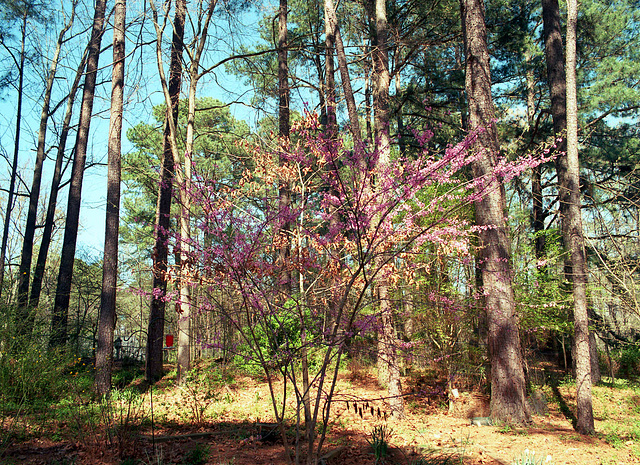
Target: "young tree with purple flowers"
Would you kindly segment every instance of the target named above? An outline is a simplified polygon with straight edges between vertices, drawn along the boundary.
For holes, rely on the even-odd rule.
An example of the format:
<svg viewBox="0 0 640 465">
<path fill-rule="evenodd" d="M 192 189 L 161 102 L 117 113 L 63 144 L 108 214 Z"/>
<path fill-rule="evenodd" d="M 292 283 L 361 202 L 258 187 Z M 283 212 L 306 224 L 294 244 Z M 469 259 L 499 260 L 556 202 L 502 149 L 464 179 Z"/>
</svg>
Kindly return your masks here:
<svg viewBox="0 0 640 465">
<path fill-rule="evenodd" d="M 470 240 L 477 229 L 460 214 L 464 207 L 480 199 L 523 170 L 539 163 L 532 158 L 514 163 L 501 162 L 491 172 L 467 182 L 459 174 L 479 157 L 468 150 L 478 136 L 478 131 L 456 146 L 450 146 L 441 154 L 431 155 L 426 147 L 433 133 L 416 135 L 422 149 L 415 159 L 395 159 L 393 164 L 378 164 L 379 152 L 348 147 L 342 139 L 327 140 L 314 114 L 309 116 L 292 127 L 292 137 L 299 142 L 284 146 L 275 139 L 272 147 L 248 147 L 255 167 L 233 186 L 223 180 L 195 175 L 191 191 L 193 205 L 199 205 L 204 214 L 197 225 L 206 241 L 192 241 L 188 259 L 195 269 L 191 284 L 205 290 L 193 303 L 194 312 L 214 312 L 236 331 L 241 340 L 235 349 L 238 355 L 259 366 L 268 380 L 275 417 L 284 434 L 284 418 L 296 418 L 298 438 L 307 433 L 307 450 L 302 450 L 301 441 L 295 441 L 294 462 L 314 463 L 320 455 L 328 422 L 339 368 L 352 339 L 379 331 L 380 306 L 372 287 L 382 278 L 388 283 L 397 282 L 401 275 L 420 273 L 420 267 L 399 267 L 399 263 L 422 255 L 427 244 L 446 244 L 451 253 L 470 255 Z M 293 238 L 286 266 L 296 278 L 289 300 L 282 302 L 279 280 L 283 264 L 275 234 L 283 222 L 291 222 Z M 278 182 L 288 181 L 295 199 L 287 211 L 279 207 Z M 287 386 L 291 386 L 295 395 L 293 411 L 288 411 Z M 310 417 L 303 431 L 304 403 L 309 402 Z M 284 379 L 284 392 L 276 392 L 276 378 Z M 313 368 L 301 363 L 303 353 L 314 361 Z M 222 340 L 202 341 L 213 347 L 221 347 Z M 375 189 L 371 189 L 371 179 L 375 179 Z"/>
</svg>

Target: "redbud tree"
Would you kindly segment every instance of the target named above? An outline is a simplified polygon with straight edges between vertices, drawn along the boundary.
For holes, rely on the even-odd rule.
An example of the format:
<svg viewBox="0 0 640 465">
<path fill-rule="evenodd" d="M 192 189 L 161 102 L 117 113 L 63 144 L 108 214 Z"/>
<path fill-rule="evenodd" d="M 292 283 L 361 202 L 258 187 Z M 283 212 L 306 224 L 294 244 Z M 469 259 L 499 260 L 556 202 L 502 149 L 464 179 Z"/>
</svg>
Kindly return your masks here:
<svg viewBox="0 0 640 465">
<path fill-rule="evenodd" d="M 211 312 L 234 331 L 236 355 L 260 367 L 268 382 L 275 419 L 281 427 L 285 448 L 296 463 L 316 463 L 320 455 L 333 403 L 350 399 L 344 394 L 336 394 L 337 373 L 351 341 L 376 330 L 376 280 L 382 278 L 392 285 L 402 279 L 411 281 L 429 261 L 420 259 L 431 244 L 458 256 L 470 256 L 474 228 L 461 212 L 499 184 L 541 161 L 532 157 L 514 162 L 501 161 L 490 177 L 469 179 L 467 167 L 480 154 L 469 151 L 477 134 L 471 134 L 463 141 L 432 154 L 427 148 L 433 134 L 429 131 L 415 135 L 421 150 L 410 158 L 397 156 L 389 166 L 379 166 L 376 152 L 365 146 L 353 147 L 341 138 L 326 139 L 315 115 L 309 114 L 292 128 L 291 140 L 272 139 L 271 145 L 247 146 L 254 168 L 246 171 L 239 182 L 230 184 L 224 179 L 195 175 L 189 195 L 201 211 L 197 226 L 201 233 L 190 239 L 191 285 L 200 289 L 192 306 L 200 312 Z M 294 196 L 289 209 L 278 208 L 278 186 L 287 182 Z M 296 437 L 291 446 L 284 432 L 285 421 L 296 425 Z M 291 248 L 285 264 L 276 258 L 284 242 Z M 284 295 L 283 276 L 293 276 L 292 293 Z M 200 343 L 222 348 L 223 340 L 207 340 Z M 295 226 L 282 229 L 284 222 Z"/>
</svg>

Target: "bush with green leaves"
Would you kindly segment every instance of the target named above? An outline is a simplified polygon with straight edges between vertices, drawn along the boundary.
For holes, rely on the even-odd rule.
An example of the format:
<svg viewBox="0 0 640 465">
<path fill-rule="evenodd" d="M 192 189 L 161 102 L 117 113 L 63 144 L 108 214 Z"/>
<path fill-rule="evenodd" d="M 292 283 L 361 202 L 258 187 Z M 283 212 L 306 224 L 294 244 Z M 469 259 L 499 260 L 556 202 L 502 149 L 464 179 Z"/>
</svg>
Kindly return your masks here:
<svg viewBox="0 0 640 465">
<path fill-rule="evenodd" d="M 68 392 L 69 384 L 77 378 L 84 376 L 84 367 L 77 365 L 82 360 L 73 358 L 58 352 L 47 352 L 36 344 L 20 344 L 15 338 L 11 338 L 0 353 L 0 404 L 9 409 L 36 407 L 56 402 Z"/>
<path fill-rule="evenodd" d="M 190 421 L 197 423 L 203 423 L 206 417 L 207 411 L 211 404 L 219 400 L 220 394 L 220 390 L 224 385 L 229 383 L 232 379 L 228 372 L 211 363 L 201 363 L 188 372 L 180 387 L 183 402 L 187 408 L 190 417 Z"/>
<path fill-rule="evenodd" d="M 287 365 L 292 362 L 292 357 L 298 357 L 303 346 L 307 349 L 312 348 L 310 343 L 303 344 L 301 335 L 303 327 L 306 331 L 307 342 L 320 336 L 313 331 L 318 327 L 318 322 L 313 320 L 310 308 L 300 304 L 294 296 L 276 311 L 265 311 L 254 319 L 249 327 L 244 328 L 243 332 L 252 340 L 246 342 L 238 351 L 242 356 L 237 356 L 235 363 L 241 369 L 255 375 L 264 373 L 263 365 L 267 364 L 270 368 L 276 368 Z M 325 353 L 319 348 L 314 346 L 308 355 L 308 362 L 311 370 L 322 362 Z"/>
<path fill-rule="evenodd" d="M 630 345 L 621 349 L 618 355 L 619 360 L 618 362 L 619 366 L 618 373 L 618 377 L 629 379 L 636 379 L 640 373 L 640 347 L 637 345 Z"/>
</svg>

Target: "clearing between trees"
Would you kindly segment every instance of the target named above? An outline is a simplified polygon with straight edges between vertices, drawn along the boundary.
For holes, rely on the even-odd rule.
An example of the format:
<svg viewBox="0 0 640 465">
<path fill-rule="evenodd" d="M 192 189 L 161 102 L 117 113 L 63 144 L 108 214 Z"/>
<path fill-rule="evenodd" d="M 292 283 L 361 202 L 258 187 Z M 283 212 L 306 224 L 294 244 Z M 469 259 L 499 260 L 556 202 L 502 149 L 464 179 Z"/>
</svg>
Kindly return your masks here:
<svg viewBox="0 0 640 465">
<path fill-rule="evenodd" d="M 142 367 L 134 365 L 122 367 L 116 372 L 115 380 L 120 389 L 114 391 L 109 400 L 95 401 L 91 399 L 91 370 L 87 361 L 80 360 L 65 380 L 68 390 L 59 401 L 44 408 L 3 406 L 0 457 L 1 464 L 210 464 L 214 465 L 287 464 L 283 442 L 274 420 L 268 385 L 263 379 L 210 363 L 201 363 L 181 386 L 176 383 L 176 371 L 167 365 L 168 374 L 151 389 L 144 384 Z M 404 376 L 406 419 L 392 419 L 388 412 L 386 389 L 380 388 L 374 372 L 364 364 L 352 360 L 339 374 L 321 464 L 519 464 L 640 464 L 640 386 L 624 379 L 594 386 L 594 411 L 597 434 L 593 436 L 578 435 L 571 426 L 575 409 L 575 385 L 551 372 L 539 372 L 545 383 L 535 387 L 529 399 L 534 412 L 531 426 L 516 428 L 505 424 L 487 425 L 488 396 L 477 388 L 460 384 L 459 395 L 450 405 L 446 393 L 446 379 L 428 370 Z M 288 446 L 295 448 L 295 419 L 286 419 Z M 285 392 L 280 379 L 275 381 L 276 392 Z"/>
</svg>

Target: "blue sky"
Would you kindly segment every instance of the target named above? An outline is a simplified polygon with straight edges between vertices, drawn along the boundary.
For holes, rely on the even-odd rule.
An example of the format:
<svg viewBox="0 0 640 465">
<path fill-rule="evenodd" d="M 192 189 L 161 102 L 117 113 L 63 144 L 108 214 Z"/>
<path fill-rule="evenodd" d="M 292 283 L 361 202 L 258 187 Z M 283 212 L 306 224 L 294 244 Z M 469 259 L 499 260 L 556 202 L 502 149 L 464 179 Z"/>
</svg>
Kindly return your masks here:
<svg viewBox="0 0 640 465">
<path fill-rule="evenodd" d="M 126 103 L 123 130 L 123 152 L 130 150 L 131 145 L 126 138 L 126 130 L 141 121 L 150 122 L 152 105 L 163 102 L 152 45 L 148 47 L 144 58 L 137 55 L 129 59 L 125 82 Z M 106 166 L 93 166 L 86 171 L 83 185 L 80 227 L 77 250 L 77 256 L 98 259 L 102 258 L 104 235 L 106 183 Z M 42 105 L 39 86 L 44 86 L 31 68 L 23 102 L 23 113 L 18 168 L 23 182 L 18 191 L 25 194 L 31 185 L 39 119 Z M 109 121 L 108 113 L 110 86 L 108 80 L 110 76 L 109 64 L 111 60 L 110 47 L 100 57 L 102 84 L 97 91 L 91 128 L 87 159 L 94 162 L 107 164 L 107 136 Z M 14 89 L 9 88 L 0 92 L 0 154 L 10 160 L 13 156 L 14 148 L 17 93 Z M 245 102 L 251 97 L 237 78 L 226 75 L 220 67 L 214 79 L 205 76 L 199 84 L 198 96 L 211 96 L 224 101 L 237 100 L 240 95 Z M 55 153 L 53 149 L 44 167 L 41 196 L 47 200 L 52 175 Z M 246 120 L 252 127 L 256 126 L 258 114 L 247 106 L 238 104 L 231 107 L 236 118 Z M 211 51 L 206 57 L 207 62 L 212 63 L 228 53 L 227 44 L 235 38 L 224 36 L 216 46 L 222 52 Z M 73 61 L 61 62 L 56 95 L 62 95 L 70 84 L 65 77 L 64 65 L 71 68 Z M 4 158 L 0 160 L 0 183 L 5 189 L 9 186 L 10 166 Z M 66 208 L 68 187 L 58 197 L 58 209 L 63 215 Z M 6 209 L 6 193 L 0 193 L 0 211 L 3 217 Z M 103 38 L 102 48 L 109 46 L 112 37 L 110 29 Z M 64 104 L 53 117 L 60 122 L 65 111 Z M 131 39 L 135 33 L 130 30 L 127 51 L 132 50 Z M 74 146 L 75 137 L 74 133 L 67 143 L 67 148 Z M 78 116 L 76 108 L 72 122 L 76 124 Z M 31 30 L 32 34 L 40 41 L 37 30 Z M 20 208 L 16 208 L 12 216 L 16 219 Z M 249 20 L 257 20 L 257 15 L 248 15 Z M 16 239 L 14 249 L 22 244 Z M 70 167 L 64 179 L 68 179 Z M 58 239 L 63 239 L 61 230 Z M 130 20 L 132 16 L 130 9 L 128 16 Z M 52 130 L 48 134 L 51 141 Z M 187 89 L 184 82 L 183 92 Z M 13 250 L 14 258 L 17 250 Z"/>
</svg>

